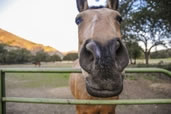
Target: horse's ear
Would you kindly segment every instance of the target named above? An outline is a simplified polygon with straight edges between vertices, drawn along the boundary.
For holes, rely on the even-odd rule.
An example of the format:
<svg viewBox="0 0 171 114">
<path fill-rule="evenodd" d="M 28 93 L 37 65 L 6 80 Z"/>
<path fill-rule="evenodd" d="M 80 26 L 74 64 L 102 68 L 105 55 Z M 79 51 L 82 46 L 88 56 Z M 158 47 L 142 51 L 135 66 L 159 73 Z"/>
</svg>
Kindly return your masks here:
<svg viewBox="0 0 171 114">
<path fill-rule="evenodd" d="M 76 0 L 77 4 L 77 8 L 79 12 L 81 12 L 87 9 L 88 9 L 88 4 L 87 0 Z"/>
<path fill-rule="evenodd" d="M 114 9 L 112 10 L 117 10 L 119 5 L 119 0 L 107 0 L 107 8 Z"/>
</svg>

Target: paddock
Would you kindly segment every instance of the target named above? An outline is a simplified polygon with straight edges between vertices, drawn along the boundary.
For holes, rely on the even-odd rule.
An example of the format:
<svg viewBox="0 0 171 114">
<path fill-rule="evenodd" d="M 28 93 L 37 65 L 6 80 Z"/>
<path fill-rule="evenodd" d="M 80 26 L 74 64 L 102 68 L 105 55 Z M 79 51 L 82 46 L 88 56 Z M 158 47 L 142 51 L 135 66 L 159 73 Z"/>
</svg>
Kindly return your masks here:
<svg viewBox="0 0 171 114">
<path fill-rule="evenodd" d="M 43 73 L 44 75 L 49 74 L 63 73 L 61 74 L 70 73 L 81 73 L 80 69 L 72 69 L 68 68 L 63 69 L 49 68 L 25 68 L 21 69 L 13 68 L 5 68 L 1 70 L 1 100 L 2 98 L 1 107 L 1 113 L 14 114 L 39 114 L 37 113 L 44 114 L 48 113 L 57 114 L 67 114 L 69 113 L 74 114 L 74 106 L 69 106 L 76 104 L 101 104 L 99 103 L 106 104 L 120 104 L 117 109 L 118 114 L 124 114 L 134 109 L 137 109 L 132 113 L 134 114 L 138 113 L 141 114 L 145 113 L 150 114 L 155 113 L 157 110 L 156 114 L 169 114 L 171 111 L 170 106 L 171 100 L 170 85 L 169 83 L 171 82 L 170 77 L 166 77 L 171 76 L 171 72 L 163 69 L 149 68 L 129 68 L 125 70 L 125 73 L 155 73 L 159 73 L 163 76 L 158 76 L 159 79 L 164 76 L 163 74 L 167 75 L 161 82 L 159 86 L 156 80 L 150 79 L 156 83 L 151 84 L 149 90 L 146 84 L 150 84 L 149 79 L 147 82 L 141 79 L 136 79 L 132 77 L 126 77 L 125 85 L 125 89 L 121 96 L 121 100 L 113 101 L 87 101 L 73 100 L 68 88 L 64 87 L 56 88 L 44 87 L 34 88 L 34 85 L 32 88 L 26 89 L 20 86 L 8 90 L 8 87 L 13 86 L 10 84 L 6 84 L 3 82 L 10 82 L 10 78 L 12 78 L 13 74 L 17 74 L 22 76 L 21 73 L 36 74 Z M 14 85 L 22 82 L 14 82 L 18 80 L 11 79 L 11 81 Z M 147 89 L 144 91 L 141 84 Z M 35 104 L 22 104 L 24 103 L 37 103 Z M 6 74 L 11 74 L 5 79 Z M 128 86 L 134 83 L 134 87 L 133 84 L 129 89 Z M 7 87 L 4 90 L 4 84 Z M 61 96 L 60 94 L 63 90 L 63 94 Z M 141 91 L 145 92 L 143 96 Z M 167 80 L 166 83 L 162 81 Z M 17 104 L 11 102 L 18 102 Z M 43 102 L 45 104 L 39 104 Z M 46 105 L 50 103 L 52 105 Z M 64 106 L 59 104 L 65 104 Z M 147 103 L 149 105 L 143 105 Z M 132 106 L 126 106 L 130 104 Z M 148 76 L 144 78 L 149 78 Z M 130 92 L 132 96 L 129 95 Z M 151 93 L 148 92 L 151 91 Z M 57 104 L 59 105 L 53 105 Z M 5 106 L 6 103 L 6 108 Z"/>
</svg>

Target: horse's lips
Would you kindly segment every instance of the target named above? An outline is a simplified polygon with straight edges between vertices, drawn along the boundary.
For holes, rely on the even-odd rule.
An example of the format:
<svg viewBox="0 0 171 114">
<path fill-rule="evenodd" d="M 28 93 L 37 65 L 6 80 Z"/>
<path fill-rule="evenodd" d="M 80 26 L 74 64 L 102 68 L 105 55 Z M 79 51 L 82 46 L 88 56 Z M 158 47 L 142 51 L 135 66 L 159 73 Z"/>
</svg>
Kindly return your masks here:
<svg viewBox="0 0 171 114">
<path fill-rule="evenodd" d="M 90 84 L 86 83 L 86 87 L 87 91 L 91 96 L 98 97 L 104 97 L 102 98 L 117 96 L 122 92 L 123 88 L 123 86 L 120 87 L 120 88 L 113 90 L 109 90 L 97 89 L 90 86 L 88 85 Z"/>
</svg>

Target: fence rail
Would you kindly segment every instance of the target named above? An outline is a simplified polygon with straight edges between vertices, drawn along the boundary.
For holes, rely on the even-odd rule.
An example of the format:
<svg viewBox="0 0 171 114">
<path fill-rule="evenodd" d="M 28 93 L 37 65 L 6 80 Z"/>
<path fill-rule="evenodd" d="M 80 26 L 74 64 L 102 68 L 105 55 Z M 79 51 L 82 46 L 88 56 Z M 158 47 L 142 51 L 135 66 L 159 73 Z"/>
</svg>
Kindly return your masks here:
<svg viewBox="0 0 171 114">
<path fill-rule="evenodd" d="M 84 100 L 68 99 L 56 99 L 34 98 L 23 98 L 19 97 L 21 98 L 15 97 L 5 97 L 1 99 L 3 100 L 1 101 L 6 102 L 10 102 L 23 103 L 27 103 L 44 104 L 60 104 L 65 105 L 63 104 L 68 105 L 115 105 L 113 104 L 122 105 L 137 105 L 154 104 L 171 104 L 171 99 L 133 99 L 125 100 L 127 99 L 115 100 Z"/>
<path fill-rule="evenodd" d="M 78 104 L 91 105 L 98 105 L 96 104 L 105 105 L 110 105 L 114 104 L 121 105 L 136 105 L 155 104 L 171 104 L 171 99 L 128 99 L 130 100 L 125 99 L 115 100 L 85 100 L 67 99 L 56 99 L 38 98 L 31 98 L 13 97 L 6 97 L 5 92 L 5 73 L 81 73 L 81 71 L 80 69 L 64 68 L 66 69 L 60 68 L 0 68 L 0 100 L 1 98 L 0 107 L 0 114 L 6 114 L 6 102 L 26 103 L 47 104 L 61 104 L 74 105 Z M 167 70 L 158 68 L 127 68 L 125 71 L 125 73 L 162 73 L 170 77 L 171 77 L 171 72 Z"/>
<path fill-rule="evenodd" d="M 80 69 L 68 68 L 0 68 L 1 73 L 2 72 L 9 73 L 81 73 L 81 70 Z M 125 71 L 125 73 L 162 73 L 166 75 L 171 77 L 171 72 L 167 70 L 159 68 L 126 68 Z"/>
</svg>

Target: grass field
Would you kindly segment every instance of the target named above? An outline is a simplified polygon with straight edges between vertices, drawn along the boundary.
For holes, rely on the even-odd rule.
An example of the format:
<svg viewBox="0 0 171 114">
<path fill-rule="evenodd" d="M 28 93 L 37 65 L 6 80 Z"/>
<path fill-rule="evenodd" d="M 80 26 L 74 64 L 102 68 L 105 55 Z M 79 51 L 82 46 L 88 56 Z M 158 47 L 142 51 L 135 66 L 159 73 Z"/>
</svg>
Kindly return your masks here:
<svg viewBox="0 0 171 114">
<path fill-rule="evenodd" d="M 41 73 L 14 73 L 10 74 L 12 73 L 7 73 L 6 76 L 6 83 L 7 88 L 32 88 L 49 87 L 54 87 L 52 88 L 61 87 L 68 86 L 68 84 L 69 74 L 64 73 L 62 74 L 58 74 L 54 73 L 56 74 L 43 73 L 45 74 Z"/>
<path fill-rule="evenodd" d="M 50 88 L 63 87 L 68 86 L 68 84 L 69 74 L 65 73 L 59 73 L 61 74 L 55 73 L 6 73 L 6 87 L 9 88 L 40 88 L 45 87 Z M 42 63 L 41 66 L 41 68 L 71 68 L 72 64 L 73 63 Z M 37 68 L 37 67 L 31 64 L 22 64 L 20 65 L 3 65 L 0 67 L 7 68 Z"/>
</svg>

